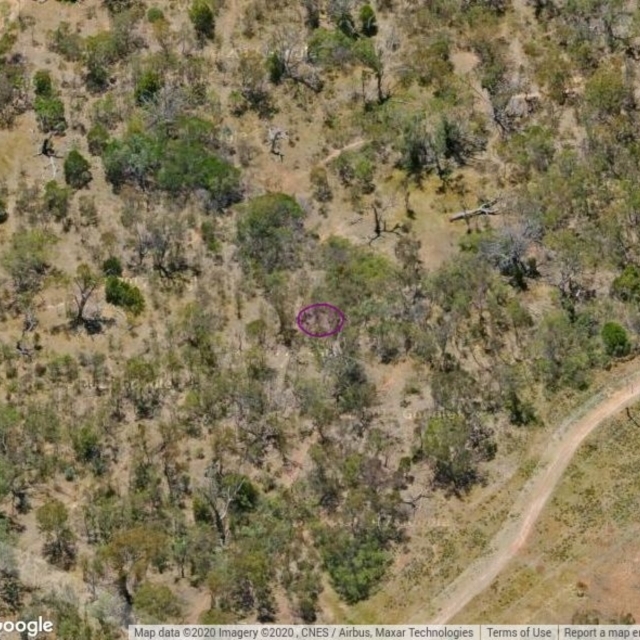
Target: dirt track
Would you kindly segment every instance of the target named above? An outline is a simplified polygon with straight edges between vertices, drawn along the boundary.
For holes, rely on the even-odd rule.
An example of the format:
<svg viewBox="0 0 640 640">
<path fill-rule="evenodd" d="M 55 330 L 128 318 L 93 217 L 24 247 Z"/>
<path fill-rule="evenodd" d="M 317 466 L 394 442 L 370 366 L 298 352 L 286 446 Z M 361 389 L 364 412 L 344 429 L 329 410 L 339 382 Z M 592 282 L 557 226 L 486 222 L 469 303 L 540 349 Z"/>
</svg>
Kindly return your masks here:
<svg viewBox="0 0 640 640">
<path fill-rule="evenodd" d="M 491 542 L 488 553 L 473 563 L 448 586 L 431 604 L 438 612 L 426 624 L 446 624 L 453 618 L 474 598 L 487 589 L 509 562 L 524 546 L 546 504 L 579 446 L 601 423 L 640 399 L 640 376 L 634 380 L 618 391 L 611 392 L 585 413 L 563 423 L 553 435 L 533 475 L 522 490 L 508 516 L 505 524 Z M 417 610 L 409 614 L 407 623 L 425 623 L 423 604 L 421 616 Z"/>
<path fill-rule="evenodd" d="M 360 138 L 341 148 L 335 150 L 328 154 L 324 159 L 319 162 L 320 166 L 325 166 L 335 159 L 339 157 L 342 153 L 355 150 L 368 143 L 368 140 Z"/>
</svg>

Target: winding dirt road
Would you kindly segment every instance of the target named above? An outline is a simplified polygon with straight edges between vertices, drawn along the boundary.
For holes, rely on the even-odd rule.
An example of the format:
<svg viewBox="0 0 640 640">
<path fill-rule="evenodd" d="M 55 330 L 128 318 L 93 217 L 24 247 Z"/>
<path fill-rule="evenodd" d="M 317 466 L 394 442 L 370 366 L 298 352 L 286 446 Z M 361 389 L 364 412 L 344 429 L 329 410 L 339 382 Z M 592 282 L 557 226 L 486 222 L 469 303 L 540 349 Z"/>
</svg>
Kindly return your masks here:
<svg viewBox="0 0 640 640">
<path fill-rule="evenodd" d="M 531 533 L 542 511 L 582 442 L 602 423 L 640 399 L 640 375 L 634 374 L 621 389 L 602 393 L 595 396 L 596 401 L 604 395 L 594 406 L 590 400 L 580 411 L 581 415 L 573 415 L 559 427 L 550 440 L 533 475 L 522 489 L 511 510 L 502 529 L 493 538 L 487 554 L 475 561 L 430 603 L 438 612 L 426 624 L 446 624 L 474 598 L 487 589 L 515 555 L 522 549 Z M 424 604 L 421 611 L 415 610 L 408 615 L 407 623 L 424 623 Z"/>
</svg>

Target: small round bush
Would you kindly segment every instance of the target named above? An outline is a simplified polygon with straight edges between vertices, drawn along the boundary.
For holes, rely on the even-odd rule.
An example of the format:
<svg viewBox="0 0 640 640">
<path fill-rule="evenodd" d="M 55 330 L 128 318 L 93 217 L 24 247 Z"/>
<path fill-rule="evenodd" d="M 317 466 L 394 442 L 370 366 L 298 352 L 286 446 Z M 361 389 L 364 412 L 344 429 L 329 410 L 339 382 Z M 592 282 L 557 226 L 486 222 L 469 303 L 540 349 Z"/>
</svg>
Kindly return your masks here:
<svg viewBox="0 0 640 640">
<path fill-rule="evenodd" d="M 605 346 L 605 350 L 608 355 L 615 357 L 621 357 L 626 356 L 630 352 L 631 346 L 626 330 L 619 324 L 615 322 L 606 322 L 602 329 L 601 335 Z"/>
<path fill-rule="evenodd" d="M 53 85 L 50 73 L 48 70 L 39 70 L 34 75 L 33 82 L 36 95 L 42 97 L 49 98 L 53 96 Z"/>
<path fill-rule="evenodd" d="M 121 262 L 116 256 L 111 256 L 105 260 L 102 265 L 102 270 L 105 276 L 115 276 L 119 277 L 122 276 L 123 268 Z"/>
<path fill-rule="evenodd" d="M 205 0 L 194 0 L 189 11 L 189 17 L 193 25 L 197 35 L 200 40 L 213 39 L 215 28 L 215 17 L 212 9 Z"/>
<path fill-rule="evenodd" d="M 370 37 L 375 36 L 378 31 L 377 21 L 375 13 L 371 5 L 365 3 L 360 10 L 359 15 L 361 26 L 361 31 L 365 36 Z"/>
<path fill-rule="evenodd" d="M 145 307 L 145 301 L 142 293 L 139 288 L 115 276 L 109 276 L 106 281 L 105 292 L 106 301 L 110 304 L 124 308 L 136 316 L 141 314 Z"/>
<path fill-rule="evenodd" d="M 157 7 L 150 7 L 147 13 L 147 18 L 148 22 L 153 23 L 159 22 L 165 19 L 163 11 Z"/>
<path fill-rule="evenodd" d="M 154 100 L 156 95 L 161 88 L 163 84 L 162 78 L 158 72 L 153 70 L 146 70 L 138 79 L 134 91 L 136 101 L 139 105 L 143 105 Z"/>
<path fill-rule="evenodd" d="M 90 171 L 90 164 L 78 151 L 74 149 L 68 155 L 64 163 L 64 168 L 65 180 L 67 184 L 75 189 L 79 189 L 85 187 L 92 179 L 92 175 Z"/>
<path fill-rule="evenodd" d="M 109 140 L 109 133 L 105 126 L 97 122 L 87 133 L 87 140 L 89 151 L 92 155 L 97 156 L 101 155 Z"/>
</svg>

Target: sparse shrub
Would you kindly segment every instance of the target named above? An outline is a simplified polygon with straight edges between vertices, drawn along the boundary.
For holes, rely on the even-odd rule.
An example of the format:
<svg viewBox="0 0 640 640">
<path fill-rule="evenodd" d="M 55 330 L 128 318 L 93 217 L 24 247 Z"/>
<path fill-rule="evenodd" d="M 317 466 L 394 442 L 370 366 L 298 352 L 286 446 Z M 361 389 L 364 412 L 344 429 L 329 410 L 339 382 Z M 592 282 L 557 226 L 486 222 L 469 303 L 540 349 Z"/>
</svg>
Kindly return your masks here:
<svg viewBox="0 0 640 640">
<path fill-rule="evenodd" d="M 201 226 L 201 232 L 202 238 L 208 250 L 214 253 L 218 252 L 220 248 L 220 244 L 217 238 L 215 223 L 210 220 L 205 220 Z"/>
<path fill-rule="evenodd" d="M 327 67 L 343 68 L 354 60 L 353 47 L 353 41 L 339 30 L 332 31 L 324 28 L 320 28 L 314 31 L 308 43 L 308 58 L 312 63 Z"/>
<path fill-rule="evenodd" d="M 109 134 L 106 128 L 101 123 L 97 123 L 87 132 L 87 140 L 89 151 L 93 156 L 100 156 L 103 152 L 109 140 Z"/>
<path fill-rule="evenodd" d="M 77 33 L 72 33 L 70 24 L 67 22 L 61 22 L 56 29 L 49 34 L 49 41 L 48 46 L 50 50 L 58 54 L 66 60 L 72 62 L 81 60 L 84 52 L 84 43 L 81 35 Z"/>
<path fill-rule="evenodd" d="M 95 226 L 98 221 L 98 213 L 94 198 L 84 195 L 79 197 L 78 208 L 82 226 Z"/>
<path fill-rule="evenodd" d="M 124 308 L 136 316 L 143 312 L 145 305 L 144 297 L 139 288 L 115 276 L 109 276 L 106 281 L 105 296 L 108 303 Z"/>
<path fill-rule="evenodd" d="M 56 356 L 49 363 L 48 369 L 50 379 L 55 383 L 69 383 L 78 379 L 79 373 L 79 368 L 78 363 L 71 355 L 67 354 L 68 355 Z"/>
<path fill-rule="evenodd" d="M 319 166 L 315 166 L 310 173 L 310 180 L 313 187 L 313 197 L 319 202 L 329 202 L 332 198 L 332 192 L 329 183 L 326 168 Z"/>
<path fill-rule="evenodd" d="M 68 155 L 64 163 L 64 168 L 65 180 L 72 188 L 77 189 L 85 187 L 92 179 L 89 162 L 78 151 L 74 149 Z"/>
<path fill-rule="evenodd" d="M 49 247 L 54 241 L 53 237 L 41 229 L 19 229 L 12 236 L 10 246 L 4 249 L 2 257 L 2 264 L 11 276 L 15 288 L 18 293 L 34 292 L 38 289 L 49 267 Z"/>
<path fill-rule="evenodd" d="M 26 66 L 21 56 L 14 56 L 9 59 L 3 59 L 0 65 L 0 127 L 9 126 L 13 121 L 14 117 L 25 110 L 27 102 L 26 99 L 26 90 L 28 87 L 28 77 L 26 71 Z M 0 55 L 2 55 L 2 48 L 3 40 L 9 37 L 8 33 L 0 39 Z"/>
<path fill-rule="evenodd" d="M 615 357 L 622 357 L 629 354 L 631 346 L 626 330 L 619 324 L 615 322 L 606 322 L 602 328 L 601 335 L 605 346 L 605 350 L 608 355 Z"/>
<path fill-rule="evenodd" d="M 178 600 L 170 588 L 165 585 L 155 585 L 149 582 L 145 582 L 137 589 L 134 599 L 134 610 L 140 619 L 146 624 L 154 624 L 171 621 L 180 617 L 182 610 Z"/>
<path fill-rule="evenodd" d="M 44 193 L 44 205 L 48 212 L 52 214 L 54 218 L 57 222 L 61 222 L 68 214 L 70 193 L 69 189 L 62 187 L 54 180 L 46 182 Z"/>
<path fill-rule="evenodd" d="M 195 29 L 198 38 L 201 42 L 213 38 L 215 30 L 215 16 L 213 10 L 205 0 L 194 0 L 189 10 L 189 17 Z"/>
<path fill-rule="evenodd" d="M 104 5 L 106 6 L 110 13 L 115 14 L 121 13 L 125 11 L 133 6 L 136 0 L 103 0 Z"/>
<path fill-rule="evenodd" d="M 68 511 L 64 504 L 58 500 L 52 500 L 42 505 L 35 513 L 39 531 L 45 535 L 45 542 L 43 553 L 51 563 L 64 569 L 69 569 L 74 563 L 76 554 L 75 537 L 68 523 L 69 516 Z"/>
<path fill-rule="evenodd" d="M 130 36 L 126 35 L 117 39 L 115 30 L 101 32 L 86 38 L 85 49 L 85 62 L 87 70 L 87 75 L 85 79 L 88 89 L 93 92 L 103 91 L 108 86 L 109 76 L 108 67 L 127 56 L 133 46 Z"/>
<path fill-rule="evenodd" d="M 135 98 L 138 105 L 143 105 L 154 100 L 157 94 L 163 86 L 163 78 L 156 70 L 148 69 L 137 79 L 134 91 Z"/>
</svg>

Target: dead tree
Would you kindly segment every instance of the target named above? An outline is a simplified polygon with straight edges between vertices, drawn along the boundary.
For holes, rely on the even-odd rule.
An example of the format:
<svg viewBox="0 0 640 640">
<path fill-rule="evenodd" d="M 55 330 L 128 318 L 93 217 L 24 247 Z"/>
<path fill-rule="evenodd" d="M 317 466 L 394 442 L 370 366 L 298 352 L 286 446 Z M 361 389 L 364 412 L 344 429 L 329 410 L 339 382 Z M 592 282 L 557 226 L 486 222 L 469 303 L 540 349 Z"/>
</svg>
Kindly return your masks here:
<svg viewBox="0 0 640 640">
<path fill-rule="evenodd" d="M 229 517 L 235 500 L 237 500 L 246 482 L 245 476 L 237 474 L 229 474 L 224 472 L 220 460 L 210 464 L 205 473 L 206 483 L 199 491 L 200 496 L 204 499 L 211 511 L 221 547 L 226 547 L 231 531 L 229 521 Z"/>
<path fill-rule="evenodd" d="M 23 323 L 23 335 L 32 331 L 36 328 L 38 324 L 38 320 L 34 313 L 32 309 L 28 309 L 25 314 L 25 317 Z"/>
<path fill-rule="evenodd" d="M 22 343 L 22 338 L 16 342 L 16 350 L 23 356 L 30 360 L 33 354 L 33 349 L 26 346 Z"/>
<path fill-rule="evenodd" d="M 370 239 L 368 244 L 371 245 L 374 241 L 378 239 L 385 233 L 395 234 L 399 236 L 404 227 L 401 223 L 396 223 L 392 228 L 388 228 L 386 219 L 384 219 L 382 213 L 379 208 L 379 204 L 374 203 L 372 207 L 374 215 L 374 236 Z"/>
<path fill-rule="evenodd" d="M 270 127 L 268 130 L 268 142 L 270 146 L 270 153 L 279 157 L 281 162 L 284 160 L 284 154 L 281 149 L 281 141 L 289 136 L 288 135 L 287 131 L 277 127 Z"/>
<path fill-rule="evenodd" d="M 284 28 L 277 31 L 272 42 L 271 58 L 274 69 L 275 78 L 277 82 L 288 79 L 305 86 L 317 94 L 322 90 L 324 83 L 317 70 L 307 60 L 307 46 L 304 36 L 297 30 L 293 28 Z"/>
</svg>

